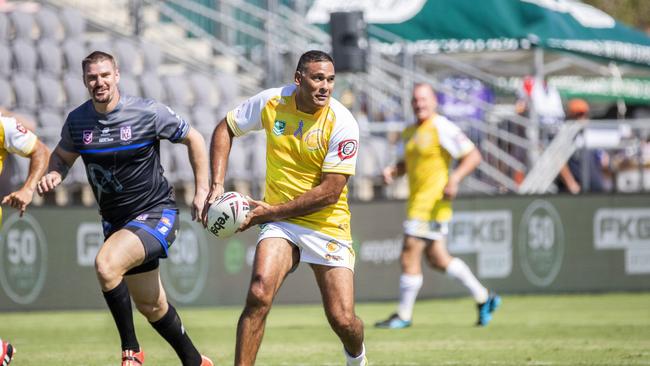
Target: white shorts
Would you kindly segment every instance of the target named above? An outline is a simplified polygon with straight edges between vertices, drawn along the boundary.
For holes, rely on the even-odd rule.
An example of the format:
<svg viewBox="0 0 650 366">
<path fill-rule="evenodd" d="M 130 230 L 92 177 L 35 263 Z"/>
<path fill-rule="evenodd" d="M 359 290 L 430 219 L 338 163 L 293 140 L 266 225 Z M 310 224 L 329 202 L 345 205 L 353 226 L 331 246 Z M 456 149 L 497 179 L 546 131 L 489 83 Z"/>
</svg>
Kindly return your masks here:
<svg viewBox="0 0 650 366">
<path fill-rule="evenodd" d="M 344 267 L 354 271 L 355 255 L 351 242 L 338 240 L 332 237 L 314 230 L 308 229 L 295 224 L 284 222 L 271 222 L 260 226 L 261 230 L 258 239 L 258 243 L 262 240 L 268 238 L 283 238 L 297 246 L 300 251 L 300 261 L 303 262 L 335 267 Z"/>
<path fill-rule="evenodd" d="M 405 234 L 410 236 L 432 240 L 442 240 L 448 235 L 448 222 L 426 221 L 411 219 L 405 221 L 403 225 Z"/>
</svg>

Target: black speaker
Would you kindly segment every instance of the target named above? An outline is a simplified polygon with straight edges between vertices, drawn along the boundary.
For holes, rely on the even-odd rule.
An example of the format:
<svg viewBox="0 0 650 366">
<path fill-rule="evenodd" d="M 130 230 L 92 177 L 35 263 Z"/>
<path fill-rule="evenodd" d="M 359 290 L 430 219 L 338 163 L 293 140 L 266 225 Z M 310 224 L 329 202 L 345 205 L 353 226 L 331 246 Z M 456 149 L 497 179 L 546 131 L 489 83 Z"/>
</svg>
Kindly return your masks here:
<svg viewBox="0 0 650 366">
<path fill-rule="evenodd" d="M 362 11 L 356 11 L 354 12 L 334 12 L 330 14 L 330 33 L 332 41 L 332 53 L 335 63 L 335 68 L 337 72 L 366 72 L 368 44 L 366 26 Z"/>
</svg>

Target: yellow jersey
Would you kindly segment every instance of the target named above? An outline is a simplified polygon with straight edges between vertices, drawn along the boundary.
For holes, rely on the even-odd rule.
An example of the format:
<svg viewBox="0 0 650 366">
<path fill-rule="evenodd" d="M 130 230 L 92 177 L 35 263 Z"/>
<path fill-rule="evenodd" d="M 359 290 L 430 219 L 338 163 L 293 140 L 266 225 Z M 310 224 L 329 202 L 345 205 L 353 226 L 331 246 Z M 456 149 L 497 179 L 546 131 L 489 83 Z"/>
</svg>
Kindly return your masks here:
<svg viewBox="0 0 650 366">
<path fill-rule="evenodd" d="M 295 99 L 296 85 L 288 85 L 283 87 L 265 90 L 241 104 L 227 114 L 227 122 L 234 135 L 240 136 L 250 131 L 264 129 L 266 133 L 266 184 L 264 201 L 272 205 L 285 203 L 296 198 L 320 184 L 323 173 L 337 173 L 354 176 L 359 142 L 359 130 L 357 122 L 349 111 L 337 100 L 330 98 L 329 104 L 312 115 L 301 112 L 296 107 Z M 347 199 L 347 185 L 336 203 L 311 214 L 289 218 L 284 220 L 325 234 L 339 240 L 351 241 L 350 216 Z"/>
<path fill-rule="evenodd" d="M 1 174 L 9 153 L 13 153 L 25 157 L 29 156 L 33 150 L 37 140 L 36 136 L 13 118 L 9 117 L 4 117 L 0 115 L 0 174 Z M 2 222 L 2 209 L 0 206 L 0 226 Z"/>
<path fill-rule="evenodd" d="M 445 222 L 451 220 L 452 214 L 451 202 L 444 198 L 443 192 L 448 180 L 450 167 L 452 159 L 462 158 L 476 147 L 457 126 L 441 115 L 435 115 L 419 125 L 415 124 L 408 127 L 402 133 L 403 150 L 402 159 L 405 163 L 410 192 L 407 207 L 407 218 L 416 220 Z"/>
</svg>

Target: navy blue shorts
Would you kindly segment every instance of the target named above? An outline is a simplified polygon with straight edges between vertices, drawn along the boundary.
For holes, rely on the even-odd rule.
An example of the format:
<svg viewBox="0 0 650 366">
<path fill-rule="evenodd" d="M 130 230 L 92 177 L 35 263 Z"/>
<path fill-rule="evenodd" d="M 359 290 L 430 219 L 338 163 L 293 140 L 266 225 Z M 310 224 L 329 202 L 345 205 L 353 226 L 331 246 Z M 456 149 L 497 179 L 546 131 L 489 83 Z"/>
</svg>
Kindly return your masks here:
<svg viewBox="0 0 650 366">
<path fill-rule="evenodd" d="M 145 254 L 145 258 L 142 264 L 133 268 L 126 273 L 126 275 L 148 272 L 156 269 L 159 265 L 159 258 L 167 258 L 169 248 L 175 240 L 179 227 L 179 212 L 177 208 L 173 208 L 166 206 L 159 206 L 142 213 L 121 227 L 114 227 L 106 221 L 102 221 L 105 238 L 106 239 L 115 232 L 121 229 L 125 229 L 134 233 L 140 240 L 144 246 Z"/>
</svg>

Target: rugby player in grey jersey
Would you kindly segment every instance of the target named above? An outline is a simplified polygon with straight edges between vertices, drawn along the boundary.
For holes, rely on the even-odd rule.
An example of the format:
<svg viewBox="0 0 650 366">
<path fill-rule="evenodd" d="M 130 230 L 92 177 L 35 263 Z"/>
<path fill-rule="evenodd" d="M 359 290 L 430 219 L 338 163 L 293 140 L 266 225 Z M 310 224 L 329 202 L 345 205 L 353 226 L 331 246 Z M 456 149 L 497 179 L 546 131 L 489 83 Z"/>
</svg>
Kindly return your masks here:
<svg viewBox="0 0 650 366">
<path fill-rule="evenodd" d="M 192 218 L 200 221 L 207 193 L 208 177 L 208 157 L 205 142 L 201 135 L 170 108 L 154 100 L 121 95 L 118 86 L 120 76 L 115 60 L 110 54 L 94 51 L 82 61 L 83 80 L 91 98 L 69 114 L 61 132 L 61 138 L 49 161 L 48 173 L 39 181 L 38 190 L 40 194 L 52 191 L 60 184 L 77 158 L 81 156 L 101 214 L 105 240 L 95 259 L 95 269 L 102 291 L 119 331 L 122 349 L 122 366 L 141 366 L 144 361 L 144 354 L 137 340 L 134 329 L 131 300 L 156 330 L 174 349 L 185 366 L 212 366 L 213 362 L 199 353 L 188 336 L 174 307 L 168 303 L 161 281 L 158 267 L 159 259 L 165 257 L 176 236 L 179 223 L 173 188 L 164 177 L 160 161 L 159 143 L 163 139 L 186 145 L 195 180 L 195 193 L 192 206 Z"/>
</svg>

